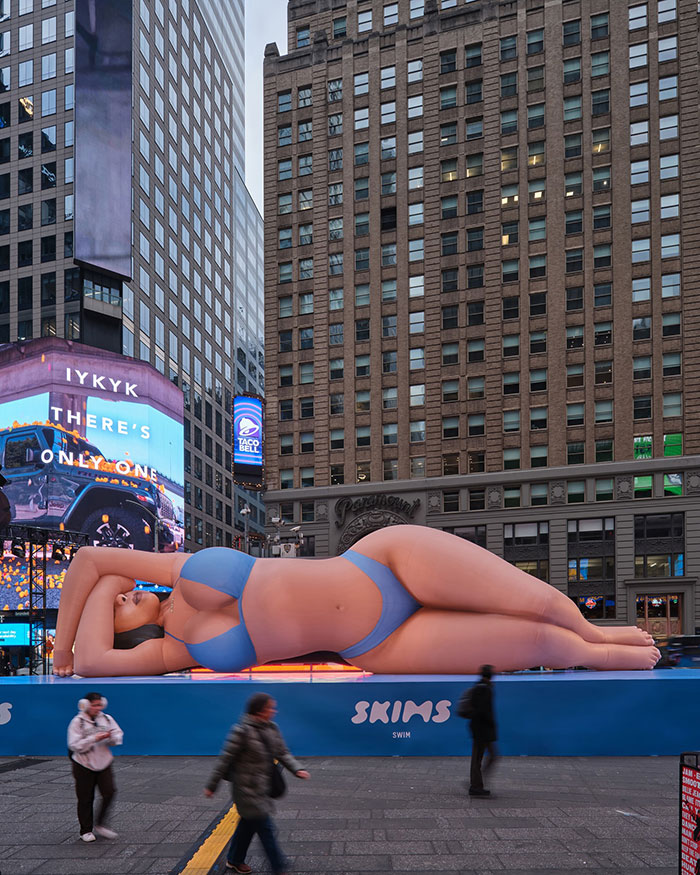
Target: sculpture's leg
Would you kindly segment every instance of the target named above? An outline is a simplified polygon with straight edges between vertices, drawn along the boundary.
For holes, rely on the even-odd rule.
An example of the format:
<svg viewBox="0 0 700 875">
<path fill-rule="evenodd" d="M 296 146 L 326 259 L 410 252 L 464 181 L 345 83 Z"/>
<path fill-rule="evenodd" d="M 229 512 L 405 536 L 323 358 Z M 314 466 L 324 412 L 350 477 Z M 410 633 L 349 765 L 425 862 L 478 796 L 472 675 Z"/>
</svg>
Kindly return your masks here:
<svg viewBox="0 0 700 875">
<path fill-rule="evenodd" d="M 603 628 L 589 623 L 581 614 L 577 607 L 562 591 L 524 572 L 492 553 L 462 539 L 441 531 L 424 527 L 396 526 L 369 535 L 356 545 L 357 550 L 373 555 L 372 550 L 381 545 L 393 571 L 411 593 L 421 604 L 439 609 L 501 614 L 545 621 L 572 631 L 591 643 L 615 643 L 647 646 L 653 643 L 651 636 L 636 627 Z"/>
<path fill-rule="evenodd" d="M 357 666 L 376 673 L 433 674 L 477 673 L 482 664 L 492 664 L 498 672 L 538 667 L 559 668 L 581 666 L 602 670 L 651 669 L 659 659 L 659 651 L 653 646 L 639 646 L 588 642 L 573 632 L 556 625 L 509 616 L 490 614 L 467 614 L 455 612 L 421 609 L 382 643 L 368 653 L 351 660 Z"/>
</svg>

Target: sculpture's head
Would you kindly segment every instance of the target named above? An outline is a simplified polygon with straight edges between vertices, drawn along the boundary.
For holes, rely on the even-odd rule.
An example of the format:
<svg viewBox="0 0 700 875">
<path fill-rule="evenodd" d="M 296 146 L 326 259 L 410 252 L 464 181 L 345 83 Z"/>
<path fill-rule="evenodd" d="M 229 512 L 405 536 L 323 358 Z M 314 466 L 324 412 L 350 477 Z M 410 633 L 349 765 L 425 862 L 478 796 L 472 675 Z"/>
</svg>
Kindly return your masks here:
<svg viewBox="0 0 700 875">
<path fill-rule="evenodd" d="M 165 635 L 160 619 L 160 606 L 162 599 L 168 597 L 169 593 L 161 594 L 140 590 L 134 590 L 125 594 L 121 593 L 116 596 L 114 606 L 114 649 L 130 649 L 147 640 L 154 638 L 161 638 Z"/>
</svg>

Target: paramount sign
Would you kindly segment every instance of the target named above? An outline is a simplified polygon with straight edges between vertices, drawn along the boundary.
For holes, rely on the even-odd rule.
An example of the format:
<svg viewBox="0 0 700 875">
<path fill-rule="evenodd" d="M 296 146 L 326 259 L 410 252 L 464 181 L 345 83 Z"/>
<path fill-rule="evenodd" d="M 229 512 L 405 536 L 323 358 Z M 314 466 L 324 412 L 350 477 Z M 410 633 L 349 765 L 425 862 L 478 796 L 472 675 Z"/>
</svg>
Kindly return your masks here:
<svg viewBox="0 0 700 875">
<path fill-rule="evenodd" d="M 335 503 L 336 527 L 342 526 L 350 513 L 358 513 L 370 510 L 387 509 L 398 513 L 409 519 L 413 518 L 421 503 L 420 498 L 410 502 L 397 496 L 382 493 L 356 498 L 342 498 Z"/>
</svg>

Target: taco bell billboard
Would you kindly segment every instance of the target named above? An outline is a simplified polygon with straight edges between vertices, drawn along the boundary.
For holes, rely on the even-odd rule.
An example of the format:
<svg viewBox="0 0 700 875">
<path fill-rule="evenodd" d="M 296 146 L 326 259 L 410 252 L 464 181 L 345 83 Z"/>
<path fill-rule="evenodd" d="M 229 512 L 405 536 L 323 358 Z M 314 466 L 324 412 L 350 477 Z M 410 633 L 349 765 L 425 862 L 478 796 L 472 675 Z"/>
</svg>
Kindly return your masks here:
<svg viewBox="0 0 700 875">
<path fill-rule="evenodd" d="M 256 396 L 235 396 L 233 404 L 233 474 L 235 482 L 246 487 L 260 489 L 263 484 L 263 461 L 264 431 L 263 400 Z"/>
<path fill-rule="evenodd" d="M 184 459 L 183 398 L 180 390 L 148 364 L 108 352 L 54 338 L 43 338 L 0 350 L 0 462 L 8 482 L 4 490 L 10 502 L 13 523 L 52 529 L 63 528 L 88 534 L 89 544 L 171 552 L 180 548 L 184 539 Z M 9 557 L 2 557 L 2 572 L 7 573 L 12 563 Z M 0 607 L 8 600 L 3 589 Z"/>
</svg>

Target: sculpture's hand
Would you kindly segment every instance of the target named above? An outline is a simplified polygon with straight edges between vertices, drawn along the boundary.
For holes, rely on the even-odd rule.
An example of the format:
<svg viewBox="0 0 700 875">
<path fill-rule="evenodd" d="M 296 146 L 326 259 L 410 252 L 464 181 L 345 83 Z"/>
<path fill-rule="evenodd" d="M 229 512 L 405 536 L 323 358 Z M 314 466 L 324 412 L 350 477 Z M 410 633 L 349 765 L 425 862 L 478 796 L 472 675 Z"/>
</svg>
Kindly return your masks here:
<svg viewBox="0 0 700 875">
<path fill-rule="evenodd" d="M 72 676 L 74 672 L 73 665 L 73 652 L 70 650 L 54 650 L 53 661 L 53 671 L 55 675 L 62 677 L 68 677 Z"/>
</svg>

